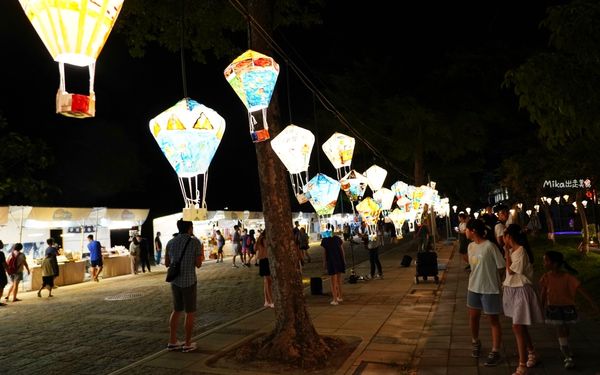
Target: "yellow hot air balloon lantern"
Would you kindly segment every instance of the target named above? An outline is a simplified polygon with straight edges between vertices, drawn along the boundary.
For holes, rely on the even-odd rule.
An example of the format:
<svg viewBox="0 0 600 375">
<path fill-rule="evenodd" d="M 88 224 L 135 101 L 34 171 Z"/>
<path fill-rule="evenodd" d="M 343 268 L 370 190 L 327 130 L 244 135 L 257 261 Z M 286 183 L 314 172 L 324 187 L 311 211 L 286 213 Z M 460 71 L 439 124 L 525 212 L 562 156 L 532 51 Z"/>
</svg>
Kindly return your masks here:
<svg viewBox="0 0 600 375">
<path fill-rule="evenodd" d="M 322 145 L 322 149 L 336 170 L 338 180 L 349 173 L 355 145 L 355 140 L 354 138 L 341 133 L 336 132 Z"/>
<path fill-rule="evenodd" d="M 19 0 L 27 16 L 46 47 L 55 61 L 59 62 L 60 83 L 56 99 L 56 112 L 66 116 L 81 118 L 93 117 L 95 113 L 95 101 L 94 84 L 95 62 L 119 14 L 124 0 Z M 68 64 L 83 67 L 87 66 L 90 74 L 89 86 L 89 95 L 71 94 L 66 91 L 65 82 L 64 64 Z"/>
<path fill-rule="evenodd" d="M 271 99 L 279 72 L 279 66 L 274 59 L 270 57 L 252 50 L 248 50 L 237 58 L 225 69 L 224 74 L 226 79 L 248 110 L 248 115 L 251 138 L 255 143 L 267 140 L 270 138 L 267 121 L 267 109 Z M 254 127 L 258 124 L 253 114 L 253 112 L 262 111 L 263 129 L 257 129 Z"/>
</svg>

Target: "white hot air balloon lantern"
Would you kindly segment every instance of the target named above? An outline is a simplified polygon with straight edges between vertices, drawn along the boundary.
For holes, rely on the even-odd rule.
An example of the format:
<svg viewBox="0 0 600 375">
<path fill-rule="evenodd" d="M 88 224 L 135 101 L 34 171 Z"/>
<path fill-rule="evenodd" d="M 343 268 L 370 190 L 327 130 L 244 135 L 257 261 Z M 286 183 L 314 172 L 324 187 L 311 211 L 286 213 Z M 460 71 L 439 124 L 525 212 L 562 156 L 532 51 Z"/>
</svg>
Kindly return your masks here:
<svg viewBox="0 0 600 375">
<path fill-rule="evenodd" d="M 59 62 L 60 83 L 56 99 L 56 112 L 66 116 L 80 118 L 93 117 L 95 113 L 95 100 L 94 85 L 95 63 L 120 12 L 124 0 L 19 0 L 27 16 L 46 47 L 55 61 Z M 88 67 L 90 76 L 89 83 L 89 95 L 71 94 L 66 91 L 64 64 L 68 64 L 81 67 Z"/>
<path fill-rule="evenodd" d="M 308 170 L 310 158 L 315 139 L 314 135 L 310 131 L 292 124 L 289 125 L 270 142 L 271 146 L 276 154 L 285 166 L 289 172 L 292 186 L 296 197 L 301 204 L 309 201 L 304 194 L 303 190 L 308 181 Z"/>
<path fill-rule="evenodd" d="M 374 192 L 378 191 L 382 187 L 388 172 L 384 169 L 376 165 L 374 165 L 366 170 L 364 174 L 368 181 L 370 189 Z"/>
<path fill-rule="evenodd" d="M 189 98 L 185 98 L 153 119 L 149 123 L 150 131 L 167 159 L 177 174 L 185 204 L 184 215 L 187 219 L 191 215 L 199 220 L 203 220 L 206 215 L 206 193 L 208 177 L 208 169 L 223 136 L 225 129 L 225 120 L 215 111 Z M 200 182 L 198 176 L 202 176 Z"/>
<path fill-rule="evenodd" d="M 387 216 L 391 208 L 394 201 L 395 195 L 390 189 L 385 188 L 381 188 L 373 194 L 373 198 L 380 207 L 384 216 Z"/>
<path fill-rule="evenodd" d="M 345 175 L 349 173 L 355 145 L 355 138 L 336 132 L 322 145 L 322 149 L 336 170 L 337 174 L 337 179 L 340 180 Z"/>
</svg>

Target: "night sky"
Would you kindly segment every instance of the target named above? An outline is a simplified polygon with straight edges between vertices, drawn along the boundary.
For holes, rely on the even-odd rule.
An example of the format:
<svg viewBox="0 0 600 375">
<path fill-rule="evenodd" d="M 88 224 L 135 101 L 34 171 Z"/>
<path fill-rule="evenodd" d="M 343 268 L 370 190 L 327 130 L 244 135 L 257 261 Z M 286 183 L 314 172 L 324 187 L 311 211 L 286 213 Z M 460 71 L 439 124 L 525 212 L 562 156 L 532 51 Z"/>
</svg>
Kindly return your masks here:
<svg viewBox="0 0 600 375">
<path fill-rule="evenodd" d="M 97 62 L 95 86 L 96 96 L 96 117 L 92 119 L 71 119 L 55 114 L 55 96 L 59 81 L 58 67 L 45 48 L 16 0 L 0 1 L 0 27 L 1 73 L 0 107 L 12 130 L 37 138 L 43 138 L 53 149 L 55 164 L 42 176 L 62 191 L 52 194 L 44 205 L 130 207 L 151 208 L 151 216 L 157 216 L 179 211 L 183 204 L 176 176 L 148 131 L 148 121 L 183 98 L 179 55 L 157 47 L 150 47 L 144 58 L 131 58 L 122 35 L 113 30 Z M 390 2 L 355 3 L 338 0 L 328 2 L 323 17 L 324 23 L 307 31 L 294 28 L 282 31 L 295 52 L 291 56 L 302 56 L 307 74 L 324 78 L 338 66 L 349 66 L 354 58 L 369 55 L 376 61 L 390 56 L 397 58 L 398 73 L 405 77 L 405 85 L 400 90 L 409 91 L 413 81 L 418 81 L 433 68 L 443 65 L 444 56 L 489 48 L 531 52 L 546 45 L 547 37 L 538 27 L 549 2 L 528 2 L 496 1 L 472 3 L 426 1 L 413 4 L 398 3 L 398 11 L 389 11 Z M 188 96 L 216 110 L 227 121 L 227 130 L 210 168 L 207 200 L 209 209 L 261 210 L 254 147 L 249 138 L 245 108 L 222 76 L 228 61 L 213 59 L 206 65 L 187 60 Z M 293 119 L 312 119 L 312 95 L 293 77 L 289 77 Z M 87 69 L 67 68 L 67 88 L 69 92 L 83 93 L 87 92 Z M 335 177 L 333 169 L 321 152 L 321 171 Z M 285 67 L 283 63 L 278 85 L 280 95 L 285 92 Z M 282 118 L 288 120 L 287 97 L 281 96 Z M 391 173 L 386 181 L 387 187 L 401 177 Z M 314 161 L 311 165 L 311 176 L 316 172 Z M 240 45 L 240 55 L 248 46 Z M 3 202 L 13 204 L 25 204 L 29 202 Z M 331 95 L 330 99 L 335 105 L 336 97 Z M 355 72 L 364 76 L 370 72 Z"/>
</svg>

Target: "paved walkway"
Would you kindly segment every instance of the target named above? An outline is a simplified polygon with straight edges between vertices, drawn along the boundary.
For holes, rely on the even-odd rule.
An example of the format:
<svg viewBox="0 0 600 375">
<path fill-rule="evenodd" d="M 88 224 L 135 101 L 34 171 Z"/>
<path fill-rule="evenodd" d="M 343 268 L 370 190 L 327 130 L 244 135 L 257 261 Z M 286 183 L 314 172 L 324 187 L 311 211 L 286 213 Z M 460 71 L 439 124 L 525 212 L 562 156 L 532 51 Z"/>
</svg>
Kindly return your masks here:
<svg viewBox="0 0 600 375">
<path fill-rule="evenodd" d="M 415 264 L 407 268 L 399 267 L 400 260 L 405 253 L 413 254 L 408 246 L 394 248 L 381 255 L 385 279 L 364 281 L 353 284 L 344 283 L 344 302 L 337 306 L 328 305 L 331 297 L 307 295 L 308 308 L 314 324 L 320 334 L 351 337 L 359 340 L 357 348 L 335 373 L 340 375 L 435 374 L 490 374 L 512 374 L 516 363 L 515 346 L 508 319 L 502 318 L 504 336 L 503 361 L 497 368 L 483 367 L 483 358 L 478 360 L 470 357 L 470 338 L 465 303 L 466 285 L 468 277 L 458 256 L 453 252 L 453 244 L 441 244 L 437 245 L 438 263 L 447 266 L 446 271 L 440 272 L 441 282 L 438 286 L 431 280 L 415 284 Z M 200 348 L 196 353 L 185 353 L 161 351 L 117 371 L 112 374 L 228 374 L 233 370 L 216 366 L 214 359 L 257 333 L 270 331 L 274 323 L 273 310 L 259 309 L 244 316 L 204 332 L 195 338 Z M 569 371 L 564 370 L 553 332 L 542 325 L 533 327 L 531 331 L 542 361 L 530 374 L 560 374 L 565 373 L 597 375 L 600 371 L 600 359 L 597 349 L 600 345 L 600 325 L 584 319 L 572 331 L 572 346 L 577 355 L 577 368 Z M 485 350 L 489 349 L 489 327 L 482 321 L 481 336 Z M 368 261 L 356 265 L 357 274 L 368 273 Z M 240 374 L 252 374 L 252 371 L 236 370 Z M 324 282 L 327 293 L 328 283 Z"/>
</svg>

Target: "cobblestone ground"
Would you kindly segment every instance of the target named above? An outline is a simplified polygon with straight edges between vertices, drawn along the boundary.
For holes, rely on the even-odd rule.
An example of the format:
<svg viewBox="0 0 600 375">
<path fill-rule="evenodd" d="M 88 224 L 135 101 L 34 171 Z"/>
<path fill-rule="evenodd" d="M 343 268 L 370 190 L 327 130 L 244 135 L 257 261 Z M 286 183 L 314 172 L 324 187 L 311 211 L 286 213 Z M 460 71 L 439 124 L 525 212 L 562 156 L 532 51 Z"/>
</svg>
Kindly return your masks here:
<svg viewBox="0 0 600 375">
<path fill-rule="evenodd" d="M 107 374 L 163 349 L 168 337 L 168 319 L 171 309 L 170 285 L 164 281 L 165 267 L 156 267 L 153 273 L 126 276 L 103 280 L 99 283 L 90 282 L 56 289 L 53 298 L 37 297 L 35 292 L 19 293 L 22 302 L 12 303 L 0 308 L 0 374 Z M 221 324 L 230 321 L 262 307 L 262 281 L 258 274 L 258 268 L 232 268 L 230 258 L 223 263 L 206 262 L 199 271 L 198 308 L 195 335 Z M 322 276 L 322 248 L 315 246 L 309 250 L 313 262 L 305 264 L 304 277 Z M 368 259 L 367 251 L 360 245 L 354 245 L 354 262 L 358 264 Z M 348 265 L 352 264 L 351 249 L 347 246 L 346 256 Z M 367 271 L 363 263 L 359 268 L 362 274 Z"/>
</svg>

